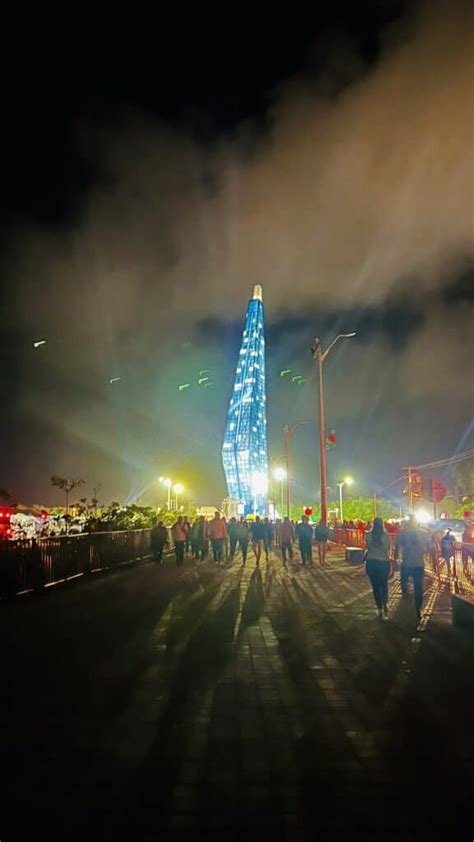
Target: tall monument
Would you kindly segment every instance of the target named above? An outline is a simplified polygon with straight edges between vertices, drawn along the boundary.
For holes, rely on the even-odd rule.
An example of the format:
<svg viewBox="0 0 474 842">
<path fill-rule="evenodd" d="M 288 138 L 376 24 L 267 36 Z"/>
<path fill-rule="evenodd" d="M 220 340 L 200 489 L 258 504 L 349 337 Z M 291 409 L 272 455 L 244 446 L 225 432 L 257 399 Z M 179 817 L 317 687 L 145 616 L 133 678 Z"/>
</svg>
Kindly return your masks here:
<svg viewBox="0 0 474 842">
<path fill-rule="evenodd" d="M 262 287 L 256 284 L 248 306 L 237 365 L 233 391 L 229 406 L 222 455 L 229 497 L 243 505 L 243 513 L 247 515 L 254 513 L 262 515 L 266 514 L 268 483 L 267 428 L 266 409 L 265 347 L 264 332 L 264 312 L 262 298 Z"/>
</svg>

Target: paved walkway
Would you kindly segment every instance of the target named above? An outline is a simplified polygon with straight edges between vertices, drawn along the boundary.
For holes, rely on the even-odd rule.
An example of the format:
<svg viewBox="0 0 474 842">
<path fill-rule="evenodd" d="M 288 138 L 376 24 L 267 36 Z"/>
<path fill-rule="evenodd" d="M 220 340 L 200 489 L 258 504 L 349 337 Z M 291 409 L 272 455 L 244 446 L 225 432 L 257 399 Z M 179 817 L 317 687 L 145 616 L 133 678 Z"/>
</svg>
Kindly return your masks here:
<svg viewBox="0 0 474 842">
<path fill-rule="evenodd" d="M 426 576 L 424 617 L 417 627 L 412 604 L 401 597 L 398 581 L 392 581 L 389 622 L 376 619 L 368 580 L 361 568 L 350 567 L 334 552 L 326 567 L 302 568 L 297 559 L 287 572 L 275 554 L 256 569 L 252 553 L 244 567 L 239 556 L 227 568 L 188 560 L 180 570 L 169 559 L 160 567 L 150 564 L 103 576 L 0 609 L 2 635 L 0 711 L 3 783 L 0 840 L 37 839 L 43 829 L 49 840 L 159 840 L 166 839 L 381 840 L 470 840 L 474 837 L 472 790 L 474 767 L 473 707 L 474 693 L 474 640 L 451 626 L 449 588 Z"/>
</svg>

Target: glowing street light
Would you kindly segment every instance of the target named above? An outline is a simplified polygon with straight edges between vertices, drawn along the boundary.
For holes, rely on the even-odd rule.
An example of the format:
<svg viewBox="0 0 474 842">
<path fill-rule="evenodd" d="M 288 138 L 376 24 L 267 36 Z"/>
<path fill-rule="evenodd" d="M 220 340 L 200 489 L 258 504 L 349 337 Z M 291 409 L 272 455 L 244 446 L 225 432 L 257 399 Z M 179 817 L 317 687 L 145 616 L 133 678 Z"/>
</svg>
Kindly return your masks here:
<svg viewBox="0 0 474 842">
<path fill-rule="evenodd" d="M 343 521 L 343 494 L 342 490 L 344 485 L 351 486 L 355 481 L 350 477 L 346 477 L 341 482 L 337 482 L 337 486 L 339 487 L 339 491 L 340 513 L 340 520 Z"/>
<path fill-rule="evenodd" d="M 170 478 L 159 477 L 159 482 L 164 485 L 167 489 L 167 509 L 170 510 L 171 506 L 171 490 L 172 482 Z"/>
<path fill-rule="evenodd" d="M 184 486 L 182 484 L 178 483 L 174 485 L 175 501 L 175 506 L 177 510 L 178 508 L 178 495 L 182 494 L 184 490 Z"/>
</svg>

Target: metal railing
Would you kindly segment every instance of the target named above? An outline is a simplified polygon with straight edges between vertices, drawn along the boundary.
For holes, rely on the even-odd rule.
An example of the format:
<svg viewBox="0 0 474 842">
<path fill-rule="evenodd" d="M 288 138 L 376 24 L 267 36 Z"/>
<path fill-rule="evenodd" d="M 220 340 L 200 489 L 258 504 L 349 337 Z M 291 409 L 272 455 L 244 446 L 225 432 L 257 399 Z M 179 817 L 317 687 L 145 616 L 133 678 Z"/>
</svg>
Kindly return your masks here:
<svg viewBox="0 0 474 842">
<path fill-rule="evenodd" d="M 52 585 L 94 572 L 141 560 L 151 556 L 151 529 L 89 533 L 71 536 L 62 536 L 25 540 L 0 542 L 0 599 L 31 591 L 37 592 Z"/>
<path fill-rule="evenodd" d="M 474 545 L 461 542 L 454 542 L 454 552 L 450 559 L 450 576 L 456 583 L 461 572 L 464 579 L 469 583 L 474 584 Z M 329 540 L 337 544 L 361 549 L 365 549 L 366 545 L 365 538 L 365 531 L 356 528 L 337 526 L 329 529 Z M 447 568 L 445 560 L 441 554 L 441 548 L 439 541 L 431 547 L 426 556 L 430 560 L 433 572 L 439 579 L 443 565 Z M 390 558 L 394 560 L 397 534 L 389 533 L 390 543 Z"/>
</svg>

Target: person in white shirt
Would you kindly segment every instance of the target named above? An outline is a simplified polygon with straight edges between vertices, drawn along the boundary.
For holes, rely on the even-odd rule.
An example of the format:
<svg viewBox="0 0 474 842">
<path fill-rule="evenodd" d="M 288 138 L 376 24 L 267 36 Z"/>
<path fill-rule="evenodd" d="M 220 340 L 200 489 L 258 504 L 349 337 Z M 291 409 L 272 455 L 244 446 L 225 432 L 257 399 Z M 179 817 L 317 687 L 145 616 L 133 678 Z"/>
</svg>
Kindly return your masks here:
<svg viewBox="0 0 474 842">
<path fill-rule="evenodd" d="M 390 543 L 389 534 L 385 531 L 382 518 L 376 517 L 373 522 L 372 530 L 366 533 L 366 571 L 371 581 L 378 617 L 388 619 L 388 580 L 391 566 L 389 558 Z"/>
</svg>

